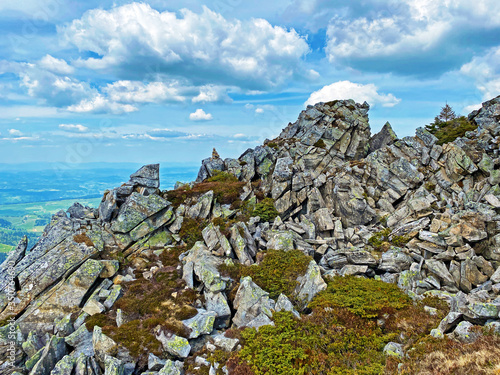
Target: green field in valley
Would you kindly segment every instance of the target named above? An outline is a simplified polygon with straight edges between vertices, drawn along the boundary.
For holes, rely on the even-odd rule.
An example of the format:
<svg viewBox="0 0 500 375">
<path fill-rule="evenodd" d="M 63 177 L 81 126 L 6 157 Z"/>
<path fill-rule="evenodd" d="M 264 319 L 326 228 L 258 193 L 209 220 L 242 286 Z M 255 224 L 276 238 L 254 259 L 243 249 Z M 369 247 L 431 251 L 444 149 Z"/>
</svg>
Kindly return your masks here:
<svg viewBox="0 0 500 375">
<path fill-rule="evenodd" d="M 29 242 L 29 247 L 34 245 L 53 215 L 61 210 L 67 210 L 76 200 L 84 206 L 97 207 L 100 202 L 100 198 L 95 199 L 77 199 L 53 201 L 32 203 L 20 204 L 0 205 L 0 253 L 7 253 L 17 244 L 24 235 L 28 236 Z"/>
</svg>

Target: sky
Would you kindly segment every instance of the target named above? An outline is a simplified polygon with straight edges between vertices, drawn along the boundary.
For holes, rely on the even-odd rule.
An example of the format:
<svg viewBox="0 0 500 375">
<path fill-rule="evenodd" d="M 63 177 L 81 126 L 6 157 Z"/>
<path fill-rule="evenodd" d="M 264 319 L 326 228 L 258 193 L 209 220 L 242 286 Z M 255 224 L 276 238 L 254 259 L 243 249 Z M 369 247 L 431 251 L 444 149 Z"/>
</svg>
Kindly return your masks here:
<svg viewBox="0 0 500 375">
<path fill-rule="evenodd" d="M 244 151 L 274 137 L 308 105 L 338 99 L 352 99 L 371 104 L 370 121 L 372 132 L 377 132 L 388 120 L 400 137 L 413 135 L 416 128 L 430 123 L 447 102 L 457 113 L 465 115 L 500 93 L 500 2 L 496 0 L 289 0 L 215 0 L 202 2 L 195 0 L 151 0 L 142 2 L 95 0 L 1 0 L 0 9 L 0 163 L 54 162 L 72 165 L 85 162 L 198 163 L 216 147 L 221 157 L 237 157 Z"/>
</svg>

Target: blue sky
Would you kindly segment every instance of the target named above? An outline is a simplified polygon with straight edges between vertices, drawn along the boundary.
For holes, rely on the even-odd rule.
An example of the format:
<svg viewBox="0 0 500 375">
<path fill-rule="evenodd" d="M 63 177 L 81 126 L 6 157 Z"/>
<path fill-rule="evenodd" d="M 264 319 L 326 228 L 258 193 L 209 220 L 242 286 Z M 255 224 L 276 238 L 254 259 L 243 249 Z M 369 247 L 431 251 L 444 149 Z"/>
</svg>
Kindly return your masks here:
<svg viewBox="0 0 500 375">
<path fill-rule="evenodd" d="M 373 133 L 388 120 L 399 136 L 413 135 L 415 128 L 429 123 L 447 101 L 458 113 L 467 114 L 482 102 L 500 94 L 500 2 L 496 0 L 351 0 L 281 0 L 269 1 L 215 0 L 202 2 L 194 0 L 165 1 L 153 0 L 143 2 L 92 0 L 3 0 L 0 4 L 0 128 L 0 163 L 43 162 L 79 163 L 84 162 L 180 162 L 197 163 L 216 147 L 222 157 L 237 157 L 243 151 L 277 135 L 306 105 L 321 101 L 350 98 L 371 103 L 370 120 Z"/>
</svg>

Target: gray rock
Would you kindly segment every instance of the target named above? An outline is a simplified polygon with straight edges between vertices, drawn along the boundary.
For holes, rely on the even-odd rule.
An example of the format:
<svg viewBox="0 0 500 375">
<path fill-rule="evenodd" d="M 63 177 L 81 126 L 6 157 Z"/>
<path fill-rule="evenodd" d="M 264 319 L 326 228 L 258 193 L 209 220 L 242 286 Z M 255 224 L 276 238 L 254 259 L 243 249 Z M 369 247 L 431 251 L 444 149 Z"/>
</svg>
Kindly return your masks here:
<svg viewBox="0 0 500 375">
<path fill-rule="evenodd" d="M 233 319 L 233 324 L 237 327 L 245 326 L 262 313 L 272 318 L 272 311 L 275 306 L 275 302 L 269 298 L 269 294 L 263 290 L 252 281 L 251 277 L 245 277 L 241 279 L 240 284 L 233 303 L 236 312 Z"/>
<path fill-rule="evenodd" d="M 123 362 L 118 359 L 113 357 L 109 355 L 105 355 L 104 361 L 104 365 L 105 371 L 104 375 L 124 375 L 125 371 L 125 367 Z"/>
<path fill-rule="evenodd" d="M 160 371 L 157 375 L 181 375 L 184 373 L 183 370 L 183 363 L 179 361 L 177 361 L 167 360 L 165 365 Z"/>
<path fill-rule="evenodd" d="M 214 293 L 222 291 L 226 288 L 226 280 L 219 272 L 218 267 L 223 263 L 222 259 L 211 254 L 211 253 L 203 242 L 197 242 L 182 260 L 183 264 L 183 279 L 185 280 L 188 287 L 193 288 L 194 284 L 193 276 L 196 276 L 204 285 L 207 290 Z"/>
<path fill-rule="evenodd" d="M 132 184 L 156 189 L 160 187 L 159 168 L 159 164 L 152 164 L 150 165 L 146 165 L 142 167 L 137 171 L 130 176 L 130 181 Z"/>
<path fill-rule="evenodd" d="M 280 294 L 276 302 L 275 309 L 275 311 L 279 312 L 280 311 L 286 311 L 291 312 L 298 318 L 300 318 L 300 314 L 295 310 L 293 305 L 286 295 L 282 294 Z"/>
<path fill-rule="evenodd" d="M 148 370 L 153 371 L 158 371 L 162 369 L 165 365 L 166 364 L 166 360 L 163 360 L 151 353 L 149 353 L 148 358 Z"/>
<path fill-rule="evenodd" d="M 426 147 L 431 148 L 437 143 L 438 139 L 438 138 L 423 128 L 420 127 L 416 129 L 416 137 L 420 139 L 425 145 Z"/>
<path fill-rule="evenodd" d="M 207 311 L 211 311 L 216 313 L 216 317 L 214 325 L 218 328 L 228 327 L 231 316 L 231 310 L 229 306 L 226 298 L 222 292 L 214 293 L 207 291 L 206 290 L 204 294 L 205 300 L 205 306 Z"/>
<path fill-rule="evenodd" d="M 54 368 L 57 362 L 59 362 L 67 353 L 67 351 L 65 343 L 64 338 L 60 338 L 53 335 L 41 353 L 40 359 L 31 370 L 30 375 L 49 375 Z"/>
<path fill-rule="evenodd" d="M 345 265 L 340 271 L 341 276 L 355 275 L 360 275 L 365 274 L 368 270 L 368 266 L 364 265 L 353 265 L 347 264 L 349 265 Z"/>
<path fill-rule="evenodd" d="M 291 179 L 292 175 L 293 158 L 289 157 L 283 157 L 276 160 L 275 168 L 273 174 L 273 179 L 279 182 L 287 181 Z"/>
<path fill-rule="evenodd" d="M 164 349 L 169 353 L 177 357 L 184 358 L 188 357 L 191 350 L 191 346 L 188 340 L 182 337 L 178 336 L 174 334 L 166 334 L 162 331 L 155 336 L 161 343 Z"/>
<path fill-rule="evenodd" d="M 314 216 L 316 227 L 319 231 L 329 231 L 334 229 L 335 227 L 330 213 L 328 209 L 326 208 L 322 208 L 315 212 Z"/>
<path fill-rule="evenodd" d="M 98 326 L 94 326 L 92 341 L 93 347 L 95 354 L 96 359 L 100 366 L 104 368 L 105 366 L 105 357 L 111 354 L 116 353 L 118 345 L 114 340 L 107 336 L 102 332 L 102 328 Z"/>
<path fill-rule="evenodd" d="M 438 329 L 443 333 L 447 333 L 454 329 L 462 319 L 463 318 L 463 314 L 458 312 L 449 312 L 447 316 L 440 322 Z"/>
<path fill-rule="evenodd" d="M 392 342 L 390 342 L 384 347 L 383 352 L 386 356 L 395 357 L 399 359 L 403 359 L 404 358 L 404 354 L 403 345 L 398 343 Z"/>
<path fill-rule="evenodd" d="M 72 373 L 76 363 L 76 357 L 73 355 L 65 355 L 61 360 L 57 362 L 54 368 L 50 373 L 50 375 L 72 375 Z"/>
<path fill-rule="evenodd" d="M 393 246 L 390 250 L 382 254 L 378 268 L 378 269 L 383 271 L 390 272 L 398 273 L 408 269 L 413 261 L 413 259 L 401 249 Z"/>
<path fill-rule="evenodd" d="M 387 122 L 382 128 L 379 133 L 372 136 L 369 141 L 369 149 L 368 153 L 371 153 L 395 142 L 398 138 L 396 134 L 393 130 L 389 122 Z"/>
<path fill-rule="evenodd" d="M 212 337 L 214 345 L 228 352 L 232 352 L 236 347 L 239 343 L 239 340 L 234 338 L 229 338 L 227 337 L 223 334 L 219 334 L 212 336 Z"/>
<path fill-rule="evenodd" d="M 270 318 L 270 317 L 263 313 L 260 313 L 259 315 L 246 324 L 246 327 L 251 328 L 255 328 L 257 329 L 263 326 L 274 325 L 274 323 Z"/>
<path fill-rule="evenodd" d="M 305 275 L 297 279 L 298 284 L 295 292 L 296 298 L 304 304 L 306 304 L 312 300 L 318 293 L 326 289 L 327 285 L 321 276 L 321 273 L 319 268 L 315 261 L 311 260 L 306 271 Z"/>
<path fill-rule="evenodd" d="M 183 325 L 189 329 L 190 329 L 189 339 L 197 338 L 202 335 L 210 334 L 213 330 L 215 319 L 217 315 L 214 311 L 207 311 L 202 309 L 198 309 L 198 314 L 192 318 L 182 321 Z"/>
<path fill-rule="evenodd" d="M 458 325 L 453 332 L 454 337 L 463 342 L 470 343 L 474 342 L 475 341 L 476 341 L 478 337 L 479 339 L 480 333 L 471 331 L 473 324 L 467 321 L 462 321 L 462 322 L 458 324 Z"/>
<path fill-rule="evenodd" d="M 74 355 L 78 355 L 82 352 L 85 356 L 92 357 L 95 353 L 92 338 L 93 340 L 93 333 L 88 331 L 84 323 L 74 332 L 70 335 L 65 338 L 65 343 L 74 348 Z"/>
</svg>

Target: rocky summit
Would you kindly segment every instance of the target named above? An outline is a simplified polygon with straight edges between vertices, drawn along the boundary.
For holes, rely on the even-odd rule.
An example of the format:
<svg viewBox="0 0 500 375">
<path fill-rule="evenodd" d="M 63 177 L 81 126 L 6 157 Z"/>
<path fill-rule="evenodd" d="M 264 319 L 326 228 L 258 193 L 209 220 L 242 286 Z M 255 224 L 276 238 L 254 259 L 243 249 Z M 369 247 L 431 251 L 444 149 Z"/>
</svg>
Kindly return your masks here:
<svg viewBox="0 0 500 375">
<path fill-rule="evenodd" d="M 203 161 L 196 181 L 169 191 L 160 191 L 159 165 L 146 165 L 130 176 L 128 183 L 105 192 L 98 210 L 77 204 L 53 216 L 39 241 L 28 251 L 27 239 L 20 242 L 0 267 L 0 374 L 32 375 L 217 374 L 455 374 L 459 373 L 492 374 L 500 369 L 500 208 L 500 96 L 468 116 L 477 129 L 450 143 L 439 145 L 437 137 L 420 127 L 413 137 L 398 138 L 388 122 L 378 134 L 371 135 L 368 116 L 370 105 L 341 100 L 309 106 L 274 139 L 244 153 L 237 159 L 222 159 L 214 148 L 213 156 Z M 462 354 L 465 358 L 451 370 L 442 368 Z"/>
</svg>

